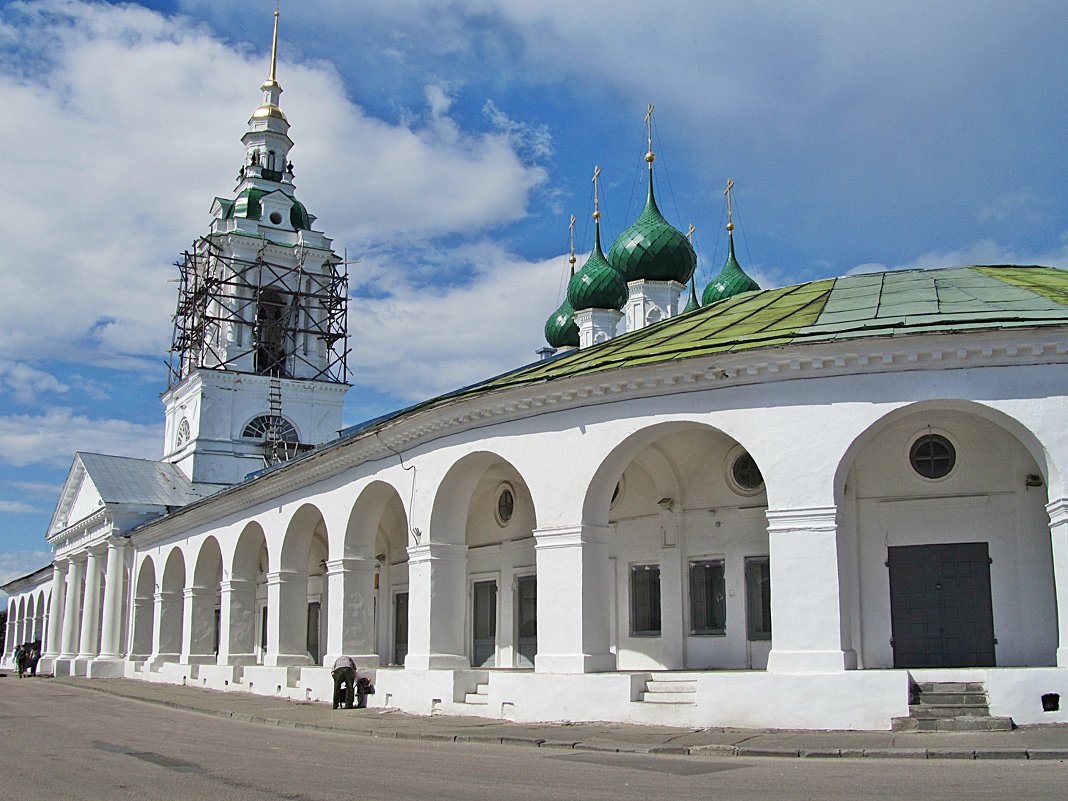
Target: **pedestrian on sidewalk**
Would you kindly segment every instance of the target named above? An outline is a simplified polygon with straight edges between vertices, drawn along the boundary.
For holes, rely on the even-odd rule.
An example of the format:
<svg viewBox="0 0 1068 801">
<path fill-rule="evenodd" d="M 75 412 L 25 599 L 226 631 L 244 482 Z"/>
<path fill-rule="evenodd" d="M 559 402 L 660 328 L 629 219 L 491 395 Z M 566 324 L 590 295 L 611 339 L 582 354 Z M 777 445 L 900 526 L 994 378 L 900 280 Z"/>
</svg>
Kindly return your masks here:
<svg viewBox="0 0 1068 801">
<path fill-rule="evenodd" d="M 340 704 L 344 700 L 345 709 L 353 709 L 356 680 L 356 666 L 351 657 L 343 655 L 336 659 L 331 674 L 334 682 L 333 703 L 333 709 L 338 709 Z M 342 700 L 342 685 L 345 685 L 344 696 Z"/>
<path fill-rule="evenodd" d="M 19 644 L 14 653 L 14 659 L 19 678 L 23 678 L 26 665 L 27 652 L 24 644 Z"/>
</svg>

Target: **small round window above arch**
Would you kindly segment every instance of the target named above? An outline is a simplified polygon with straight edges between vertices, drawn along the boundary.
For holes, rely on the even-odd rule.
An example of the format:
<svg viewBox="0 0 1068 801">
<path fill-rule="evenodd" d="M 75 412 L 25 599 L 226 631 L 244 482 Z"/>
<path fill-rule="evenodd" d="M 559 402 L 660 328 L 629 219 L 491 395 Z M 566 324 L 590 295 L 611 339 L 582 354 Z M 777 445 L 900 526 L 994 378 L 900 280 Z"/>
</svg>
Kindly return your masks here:
<svg viewBox="0 0 1068 801">
<path fill-rule="evenodd" d="M 735 493 L 746 496 L 752 496 L 761 493 L 765 487 L 763 476 L 753 457 L 743 448 L 739 446 L 731 450 L 728 456 L 727 483 Z"/>
<path fill-rule="evenodd" d="M 909 450 L 909 462 L 915 472 L 922 477 L 931 480 L 937 480 L 948 476 L 955 467 L 956 459 L 956 450 L 948 438 L 940 434 L 932 433 L 927 433 L 915 439 Z"/>
<path fill-rule="evenodd" d="M 242 437 L 252 439 L 268 439 L 268 433 L 273 433 L 272 439 L 284 442 L 299 442 L 298 432 L 290 421 L 281 416 L 261 415 L 251 420 L 245 427 L 242 433 Z"/>
<path fill-rule="evenodd" d="M 494 511 L 496 522 L 502 527 L 507 526 L 513 517 L 515 510 L 515 496 L 514 491 L 511 485 L 507 483 L 502 483 L 497 490 Z"/>
</svg>

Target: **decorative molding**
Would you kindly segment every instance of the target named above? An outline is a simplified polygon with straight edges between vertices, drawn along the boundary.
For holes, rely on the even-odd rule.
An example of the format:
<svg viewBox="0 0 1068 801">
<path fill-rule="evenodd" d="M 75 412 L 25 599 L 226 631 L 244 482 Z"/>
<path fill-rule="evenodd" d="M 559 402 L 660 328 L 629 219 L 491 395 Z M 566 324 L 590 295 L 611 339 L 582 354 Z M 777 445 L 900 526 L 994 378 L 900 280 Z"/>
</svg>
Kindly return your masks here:
<svg viewBox="0 0 1068 801">
<path fill-rule="evenodd" d="M 767 509 L 768 533 L 788 533 L 801 531 L 814 532 L 836 532 L 838 508 L 834 506 L 791 509 Z"/>
</svg>

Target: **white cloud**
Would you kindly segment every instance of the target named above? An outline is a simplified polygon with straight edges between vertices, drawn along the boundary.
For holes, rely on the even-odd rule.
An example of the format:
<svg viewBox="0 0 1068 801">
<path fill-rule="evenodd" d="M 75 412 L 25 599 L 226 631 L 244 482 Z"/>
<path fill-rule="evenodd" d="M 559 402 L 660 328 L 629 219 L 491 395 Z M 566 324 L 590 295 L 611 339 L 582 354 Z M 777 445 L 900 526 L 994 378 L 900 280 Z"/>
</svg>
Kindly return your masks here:
<svg viewBox="0 0 1068 801">
<path fill-rule="evenodd" d="M 848 275 L 895 270 L 924 269 L 979 265 L 1038 265 L 1068 269 L 1068 242 L 1057 248 L 1040 252 L 1029 252 L 1002 245 L 992 239 L 984 239 L 962 248 L 940 251 L 931 251 L 924 253 L 907 263 L 890 266 L 880 263 L 865 263 L 854 267 L 848 271 Z"/>
<path fill-rule="evenodd" d="M 69 387 L 50 374 L 19 362 L 0 363 L 0 393 L 7 393 L 17 402 L 23 404 L 34 404 L 40 394 L 53 395 L 66 393 Z"/>
<path fill-rule="evenodd" d="M 441 257 L 471 280 L 460 285 L 432 288 L 396 274 L 388 284 L 378 279 L 389 273 L 389 258 L 362 263 L 366 285 L 381 286 L 384 291 L 370 298 L 356 298 L 350 305 L 350 364 L 358 365 L 353 377 L 358 395 L 361 384 L 409 401 L 419 401 L 535 360 L 534 350 L 545 345 L 542 334 L 545 321 L 561 301 L 561 276 L 568 266 L 563 255 L 544 261 L 527 261 L 488 241 L 454 249 Z"/>
<path fill-rule="evenodd" d="M 0 215 L 0 235 L 5 243 L 0 275 L 0 355 L 29 359 L 47 357 L 140 369 L 166 352 L 174 303 L 173 261 L 193 237 L 206 231 L 212 194 L 227 194 L 242 157 L 240 141 L 246 114 L 259 102 L 257 88 L 265 76 L 267 54 L 215 40 L 207 31 L 135 6 L 46 0 L 6 6 L 0 30 L 0 140 L 19 143 L 5 161 L 5 190 L 18 201 L 18 214 Z M 444 84 L 427 87 L 427 111 L 400 125 L 378 121 L 352 102 L 333 68 L 323 63 L 295 65 L 282 62 L 278 74 L 287 91 L 281 102 L 293 124 L 299 193 L 324 230 L 352 248 L 458 232 L 472 234 L 526 215 L 529 194 L 546 180 L 544 170 L 523 163 L 508 132 L 468 133 L 448 116 L 451 100 Z"/>
<path fill-rule="evenodd" d="M 0 417 L 0 463 L 19 467 L 38 464 L 59 467 L 69 465 L 75 451 L 94 452 L 141 458 L 159 458 L 162 447 L 160 427 L 110 419 L 94 419 L 60 409 L 37 415 L 9 415 Z"/>
<path fill-rule="evenodd" d="M 0 513 L 20 514 L 37 513 L 47 512 L 46 510 L 18 501 L 0 500 Z"/>
<path fill-rule="evenodd" d="M 23 550 L 0 553 L 0 584 L 4 584 L 14 579 L 19 578 L 51 564 L 52 558 L 51 552 L 46 550 Z M 5 593 L 0 593 L 1 597 L 6 597 Z"/>
</svg>

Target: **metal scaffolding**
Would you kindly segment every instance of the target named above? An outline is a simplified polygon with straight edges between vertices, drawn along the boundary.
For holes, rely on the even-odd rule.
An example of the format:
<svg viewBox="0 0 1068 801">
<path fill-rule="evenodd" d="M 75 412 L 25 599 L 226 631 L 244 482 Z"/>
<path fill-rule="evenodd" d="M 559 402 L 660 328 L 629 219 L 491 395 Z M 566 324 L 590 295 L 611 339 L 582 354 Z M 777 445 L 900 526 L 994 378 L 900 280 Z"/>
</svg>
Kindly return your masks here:
<svg viewBox="0 0 1068 801">
<path fill-rule="evenodd" d="M 306 250 L 301 246 L 295 266 L 279 264 L 265 259 L 266 240 L 253 261 L 225 254 L 210 237 L 200 237 L 175 265 L 178 269 L 178 295 L 169 360 L 168 388 L 173 387 L 196 368 L 237 370 L 271 377 L 268 418 L 278 424 L 268 426 L 264 439 L 267 464 L 283 461 L 292 444 L 285 441 L 279 428 L 282 422 L 280 378 L 347 383 L 347 308 L 348 286 L 347 262 L 332 256 L 320 269 L 305 270 Z"/>
</svg>

